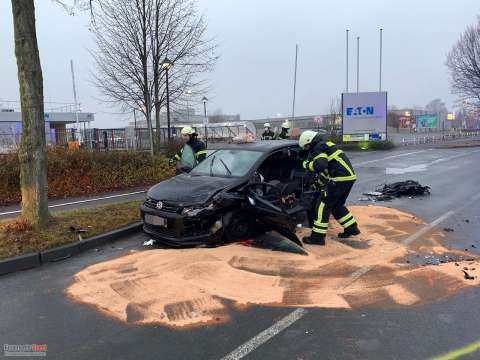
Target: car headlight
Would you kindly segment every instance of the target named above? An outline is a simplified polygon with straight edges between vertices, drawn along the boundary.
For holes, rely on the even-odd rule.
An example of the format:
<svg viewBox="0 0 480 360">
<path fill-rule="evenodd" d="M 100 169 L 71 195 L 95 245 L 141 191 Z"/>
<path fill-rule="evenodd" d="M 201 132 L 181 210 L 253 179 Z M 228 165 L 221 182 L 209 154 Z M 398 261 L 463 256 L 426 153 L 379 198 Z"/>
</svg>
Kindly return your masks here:
<svg viewBox="0 0 480 360">
<path fill-rule="evenodd" d="M 187 216 L 192 216 L 192 217 L 197 215 L 201 212 L 207 210 L 213 210 L 214 208 L 213 202 L 208 205 L 206 206 L 197 206 L 187 207 L 183 208 L 182 213 L 182 215 Z"/>
</svg>

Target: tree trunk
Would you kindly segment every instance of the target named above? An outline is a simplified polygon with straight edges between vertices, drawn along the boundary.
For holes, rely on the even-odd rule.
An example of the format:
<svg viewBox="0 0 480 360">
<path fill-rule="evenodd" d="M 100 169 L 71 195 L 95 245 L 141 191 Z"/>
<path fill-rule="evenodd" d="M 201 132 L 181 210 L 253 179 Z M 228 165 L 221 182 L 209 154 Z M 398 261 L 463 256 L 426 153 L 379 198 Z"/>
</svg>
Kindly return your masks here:
<svg viewBox="0 0 480 360">
<path fill-rule="evenodd" d="M 43 89 L 43 80 L 36 35 L 34 0 L 12 0 L 12 7 L 14 27 L 15 51 L 17 62 L 19 86 L 21 99 L 22 129 L 21 141 L 18 153 L 20 165 L 20 180 L 22 200 L 22 216 L 29 224 L 42 226 L 46 224 L 50 216 L 48 208 L 47 168 Z"/>
</svg>

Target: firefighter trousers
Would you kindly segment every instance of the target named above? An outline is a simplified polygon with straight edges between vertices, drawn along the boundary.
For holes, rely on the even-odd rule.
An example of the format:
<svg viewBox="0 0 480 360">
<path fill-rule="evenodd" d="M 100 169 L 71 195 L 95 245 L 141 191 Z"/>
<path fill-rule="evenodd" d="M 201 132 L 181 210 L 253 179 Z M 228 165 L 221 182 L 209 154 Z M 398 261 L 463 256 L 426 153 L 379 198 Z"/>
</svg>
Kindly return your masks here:
<svg viewBox="0 0 480 360">
<path fill-rule="evenodd" d="M 317 197 L 312 210 L 310 218 L 312 227 L 312 237 L 324 237 L 327 232 L 330 214 L 346 229 L 356 224 L 356 221 L 351 212 L 346 208 L 345 204 L 354 183 L 354 181 L 348 181 L 344 182 L 330 182 L 327 186 L 325 191 L 320 191 Z"/>
</svg>

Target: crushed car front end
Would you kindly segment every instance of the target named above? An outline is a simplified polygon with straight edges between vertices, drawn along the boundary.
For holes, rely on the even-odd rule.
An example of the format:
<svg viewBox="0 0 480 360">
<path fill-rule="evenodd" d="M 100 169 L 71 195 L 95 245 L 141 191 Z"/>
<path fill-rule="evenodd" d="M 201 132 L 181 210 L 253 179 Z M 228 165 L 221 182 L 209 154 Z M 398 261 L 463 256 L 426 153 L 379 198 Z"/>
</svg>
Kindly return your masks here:
<svg viewBox="0 0 480 360">
<path fill-rule="evenodd" d="M 221 237 L 222 221 L 222 214 L 221 209 L 219 209 L 211 203 L 207 205 L 203 204 L 188 206 L 180 206 L 172 202 L 162 200 L 158 200 L 148 197 L 141 207 L 141 216 L 144 223 L 143 227 L 144 231 L 163 243 L 171 246 L 180 247 L 195 246 L 218 242 Z"/>
</svg>

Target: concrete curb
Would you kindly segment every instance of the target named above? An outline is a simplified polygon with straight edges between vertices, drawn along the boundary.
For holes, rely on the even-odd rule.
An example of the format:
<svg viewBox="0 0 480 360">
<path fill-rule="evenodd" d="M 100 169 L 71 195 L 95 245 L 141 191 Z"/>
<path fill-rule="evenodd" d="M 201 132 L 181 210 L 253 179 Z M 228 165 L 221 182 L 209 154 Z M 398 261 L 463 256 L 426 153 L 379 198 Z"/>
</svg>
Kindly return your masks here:
<svg viewBox="0 0 480 360">
<path fill-rule="evenodd" d="M 0 261 L 0 276 L 6 274 L 37 267 L 45 263 L 63 260 L 87 250 L 112 242 L 124 236 L 132 234 L 141 231 L 143 223 L 139 222 L 115 230 L 86 239 L 82 241 L 64 245 L 50 249 L 41 252 L 28 254 L 16 257 L 8 258 Z"/>
</svg>

